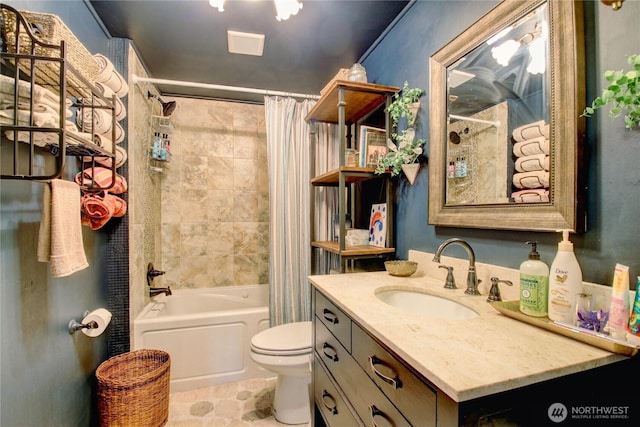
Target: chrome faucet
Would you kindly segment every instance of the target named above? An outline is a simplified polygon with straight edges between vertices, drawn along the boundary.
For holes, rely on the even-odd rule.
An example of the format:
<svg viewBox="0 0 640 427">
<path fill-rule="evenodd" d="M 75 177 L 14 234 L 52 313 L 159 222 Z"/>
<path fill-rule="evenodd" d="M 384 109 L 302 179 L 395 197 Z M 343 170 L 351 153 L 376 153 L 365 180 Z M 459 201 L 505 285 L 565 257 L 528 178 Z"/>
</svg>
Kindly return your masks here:
<svg viewBox="0 0 640 427">
<path fill-rule="evenodd" d="M 467 289 L 465 290 L 465 294 L 474 295 L 481 295 L 478 289 L 478 282 L 475 266 L 475 255 L 470 245 L 464 240 L 457 238 L 453 238 L 447 240 L 440 245 L 437 250 L 433 259 L 433 262 L 440 262 L 440 258 L 443 251 L 451 244 L 456 244 L 463 247 L 467 252 L 469 259 L 469 263 L 467 279 Z"/>
</svg>

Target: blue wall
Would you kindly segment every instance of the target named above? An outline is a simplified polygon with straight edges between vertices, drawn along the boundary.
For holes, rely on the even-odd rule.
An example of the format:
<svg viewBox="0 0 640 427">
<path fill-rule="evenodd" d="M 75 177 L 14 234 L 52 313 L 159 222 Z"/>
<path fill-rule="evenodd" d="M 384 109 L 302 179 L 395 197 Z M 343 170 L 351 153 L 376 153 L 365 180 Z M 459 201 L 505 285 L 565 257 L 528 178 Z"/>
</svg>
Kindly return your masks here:
<svg viewBox="0 0 640 427">
<path fill-rule="evenodd" d="M 82 320 L 84 311 L 106 306 L 106 292 L 104 281 L 106 237 L 100 232 L 94 232 L 83 226 L 83 240 L 90 267 L 65 278 L 51 278 L 48 264 L 38 262 L 36 256 L 37 239 L 42 205 L 43 184 L 24 181 L 1 180 L 0 185 L 0 290 L 1 358 L 0 425 L 9 427 L 20 426 L 90 426 L 92 405 L 95 401 L 94 371 L 106 357 L 106 334 L 92 340 L 80 333 L 71 336 L 66 330 L 70 319 Z M 106 53 L 107 39 L 83 1 L 9 1 L 5 3 L 15 8 L 57 14 L 91 53 Z"/>
<path fill-rule="evenodd" d="M 612 121 L 603 110 L 587 121 L 587 139 L 585 145 L 585 168 L 587 179 L 588 230 L 584 235 L 572 236 L 576 253 L 582 267 L 584 280 L 597 283 L 610 284 L 616 262 L 629 265 L 633 283 L 640 272 L 640 259 L 638 245 L 640 226 L 637 215 L 640 210 L 640 176 L 639 159 L 640 130 L 626 130 L 622 120 Z M 418 0 L 363 61 L 370 82 L 401 86 L 406 79 L 412 87 L 420 87 L 426 90 L 418 120 L 417 137 L 429 138 L 429 57 L 499 3 L 495 1 L 422 1 Z M 538 240 L 542 259 L 550 265 L 557 250 L 558 235 L 551 233 L 522 232 L 439 227 L 427 225 L 428 177 L 428 159 L 424 157 L 419 177 L 411 187 L 403 177 L 398 181 L 397 192 L 396 237 L 397 258 L 406 258 L 409 248 L 434 252 L 440 243 L 450 237 L 465 238 L 474 248 L 478 261 L 517 269 L 528 253 L 527 240 Z M 636 29 L 640 8 L 640 1 L 627 1 L 618 12 L 596 1 L 587 1 L 585 5 L 587 99 L 589 103 L 603 88 L 602 73 L 609 69 L 627 69 L 626 55 L 639 53 L 640 36 Z M 465 258 L 464 252 L 451 249 L 451 256 Z"/>
</svg>

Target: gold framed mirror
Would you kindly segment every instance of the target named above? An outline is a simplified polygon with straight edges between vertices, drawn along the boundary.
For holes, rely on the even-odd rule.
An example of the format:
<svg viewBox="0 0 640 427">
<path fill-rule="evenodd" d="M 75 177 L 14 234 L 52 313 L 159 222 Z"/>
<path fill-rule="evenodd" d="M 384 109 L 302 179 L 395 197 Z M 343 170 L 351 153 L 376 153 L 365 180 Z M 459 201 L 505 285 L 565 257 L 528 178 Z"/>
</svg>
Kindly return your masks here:
<svg viewBox="0 0 640 427">
<path fill-rule="evenodd" d="M 584 231 L 584 195 L 581 170 L 584 120 L 579 117 L 584 107 L 584 34 L 581 2 L 548 0 L 505 0 L 430 58 L 430 87 L 429 196 L 428 221 L 430 225 L 470 228 L 546 231 L 565 229 Z"/>
</svg>

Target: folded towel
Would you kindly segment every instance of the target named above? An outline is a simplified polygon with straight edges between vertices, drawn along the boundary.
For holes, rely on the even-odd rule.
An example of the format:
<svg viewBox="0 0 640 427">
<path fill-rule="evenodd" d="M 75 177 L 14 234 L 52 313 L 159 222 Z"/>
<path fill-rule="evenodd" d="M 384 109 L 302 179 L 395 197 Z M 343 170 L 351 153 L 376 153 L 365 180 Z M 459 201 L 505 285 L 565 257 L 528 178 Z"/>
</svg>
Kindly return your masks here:
<svg viewBox="0 0 640 427">
<path fill-rule="evenodd" d="M 550 153 L 550 146 L 549 139 L 545 139 L 544 137 L 539 137 L 515 143 L 513 148 L 513 152 L 515 156 L 520 157 L 540 154 L 549 155 Z"/>
<path fill-rule="evenodd" d="M 56 105 L 60 105 L 60 97 L 48 89 L 36 84 L 34 84 L 32 89 L 30 82 L 22 80 L 18 80 L 18 97 L 29 99 L 33 96 L 34 102 L 48 102 Z M 13 99 L 15 86 L 14 88 L 15 78 L 4 75 L 0 75 L 0 93 L 8 95 Z"/>
<path fill-rule="evenodd" d="M 549 156 L 544 154 L 534 154 L 536 155 L 525 156 L 517 158 L 515 163 L 515 167 L 516 171 L 520 172 L 524 172 L 542 170 L 549 171 Z"/>
<path fill-rule="evenodd" d="M 549 188 L 549 172 L 543 171 L 531 171 L 529 172 L 515 173 L 512 180 L 515 187 L 523 189 L 540 188 Z"/>
<path fill-rule="evenodd" d="M 80 206 L 80 187 L 74 182 L 56 179 L 44 186 L 43 203 L 43 210 L 39 233 L 37 255 L 39 262 L 50 262 L 50 268 L 53 277 L 64 277 L 89 266 L 85 255 L 82 237 Z"/>
<path fill-rule="evenodd" d="M 56 127 L 57 125 L 58 115 L 56 114 L 33 112 L 33 123 L 30 122 L 31 116 L 29 112 L 24 110 L 17 110 L 17 125 L 22 126 L 49 127 Z M 7 125 L 14 125 L 15 110 L 11 109 L 0 109 L 0 123 Z"/>
<path fill-rule="evenodd" d="M 48 145 L 59 145 L 59 135 L 55 132 L 46 132 L 36 131 L 30 132 L 26 131 L 17 131 L 18 141 L 25 143 L 29 143 L 29 138 L 31 133 L 33 134 L 33 140 L 35 146 L 44 147 Z M 90 135 L 77 132 L 77 128 L 74 123 L 67 121 L 65 125 L 66 130 L 82 138 L 86 139 L 88 135 L 90 141 Z M 14 131 L 7 131 L 4 132 L 6 137 L 10 140 L 14 141 Z M 67 138 L 67 145 L 77 145 L 77 141 L 71 138 Z"/>
<path fill-rule="evenodd" d="M 58 115 L 59 109 L 59 104 L 52 102 L 46 98 L 39 101 L 34 101 L 33 111 L 40 113 L 48 113 Z M 14 107 L 13 97 L 11 96 L 2 99 L 0 102 L 0 109 L 8 109 L 12 110 Z M 31 107 L 29 98 L 21 97 L 20 96 L 17 109 L 29 111 Z M 66 118 L 69 118 L 73 116 L 73 112 L 68 108 L 72 104 L 69 102 L 65 111 Z"/>
<path fill-rule="evenodd" d="M 111 88 L 118 98 L 121 98 L 127 95 L 129 89 L 127 84 L 123 77 L 117 72 L 109 59 L 103 55 L 95 53 L 94 58 L 98 64 L 99 68 L 99 72 L 95 80 Z"/>
<path fill-rule="evenodd" d="M 512 193 L 513 202 L 520 203 L 549 202 L 549 189 L 528 189 L 526 190 L 522 190 Z"/>
<path fill-rule="evenodd" d="M 549 138 L 549 127 L 543 119 L 539 121 L 521 126 L 515 129 L 512 134 L 514 140 L 518 142 L 540 137 Z"/>
</svg>

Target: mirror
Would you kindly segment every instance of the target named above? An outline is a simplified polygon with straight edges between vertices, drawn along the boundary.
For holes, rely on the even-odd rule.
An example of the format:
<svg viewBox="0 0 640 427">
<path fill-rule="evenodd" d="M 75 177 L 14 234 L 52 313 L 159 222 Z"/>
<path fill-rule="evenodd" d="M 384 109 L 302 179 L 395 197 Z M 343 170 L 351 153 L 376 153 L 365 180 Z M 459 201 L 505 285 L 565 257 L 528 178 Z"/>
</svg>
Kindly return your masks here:
<svg viewBox="0 0 640 427">
<path fill-rule="evenodd" d="M 584 73 L 582 16 L 581 3 L 570 1 L 527 0 L 520 2 L 504 1 L 431 57 L 430 65 L 429 224 L 455 227 L 551 231 L 563 228 L 584 231 L 583 200 L 580 169 L 583 120 L 579 117 L 584 105 Z"/>
</svg>

